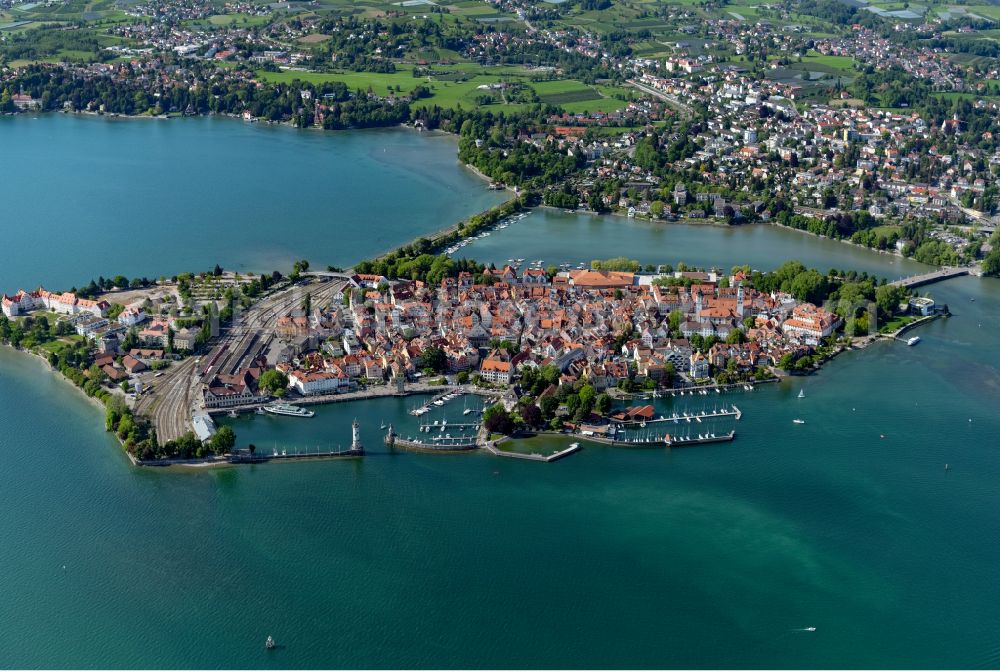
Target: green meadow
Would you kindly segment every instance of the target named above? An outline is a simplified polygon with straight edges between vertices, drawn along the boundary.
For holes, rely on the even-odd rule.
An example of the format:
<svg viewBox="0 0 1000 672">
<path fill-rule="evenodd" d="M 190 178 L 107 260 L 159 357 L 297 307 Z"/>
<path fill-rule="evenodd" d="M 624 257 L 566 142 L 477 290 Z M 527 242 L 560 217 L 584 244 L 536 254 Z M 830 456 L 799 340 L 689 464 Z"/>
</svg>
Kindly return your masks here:
<svg viewBox="0 0 1000 672">
<path fill-rule="evenodd" d="M 433 95 L 414 103 L 420 107 L 435 105 L 452 108 L 460 106 L 467 109 L 478 107 L 477 98 L 489 94 L 499 101 L 503 97 L 499 91 L 479 87 L 503 82 L 518 83 L 533 90 L 541 102 L 559 106 L 569 112 L 609 112 L 624 108 L 627 103 L 613 96 L 627 96 L 630 90 L 621 87 L 601 85 L 592 86 L 570 79 L 538 80 L 538 72 L 522 68 L 510 66 L 491 68 L 469 63 L 423 69 L 429 74 L 414 77 L 412 64 L 401 64 L 395 73 L 343 72 L 320 73 L 288 70 L 278 72 L 258 71 L 257 75 L 262 81 L 288 83 L 297 79 L 308 83 L 343 82 L 349 89 L 367 91 L 369 86 L 376 95 L 386 95 L 397 92 L 408 93 L 419 85 L 427 86 Z M 486 110 L 514 110 L 528 107 L 532 103 L 512 102 L 496 102 L 483 106 Z"/>
</svg>

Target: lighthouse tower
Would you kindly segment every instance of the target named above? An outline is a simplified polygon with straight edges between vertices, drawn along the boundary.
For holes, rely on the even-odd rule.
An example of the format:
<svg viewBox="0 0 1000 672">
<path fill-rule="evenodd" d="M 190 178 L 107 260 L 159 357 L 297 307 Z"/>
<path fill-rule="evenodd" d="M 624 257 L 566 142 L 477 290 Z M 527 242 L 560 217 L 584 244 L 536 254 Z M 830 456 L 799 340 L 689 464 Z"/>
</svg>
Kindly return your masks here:
<svg viewBox="0 0 1000 672">
<path fill-rule="evenodd" d="M 363 445 L 360 436 L 360 426 L 356 418 L 352 424 L 352 441 L 351 450 L 362 454 L 364 451 Z"/>
</svg>

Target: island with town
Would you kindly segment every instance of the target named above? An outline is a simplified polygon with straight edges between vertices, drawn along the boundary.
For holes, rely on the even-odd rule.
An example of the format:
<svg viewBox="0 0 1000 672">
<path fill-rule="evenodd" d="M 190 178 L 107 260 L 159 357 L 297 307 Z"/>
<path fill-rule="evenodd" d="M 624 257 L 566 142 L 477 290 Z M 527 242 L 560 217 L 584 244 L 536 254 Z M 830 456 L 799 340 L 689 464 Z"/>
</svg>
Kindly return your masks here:
<svg viewBox="0 0 1000 672">
<path fill-rule="evenodd" d="M 937 273 L 888 284 L 863 275 L 824 276 L 793 261 L 768 274 L 738 266 L 728 270 L 607 270 L 636 263 L 614 259 L 592 264 L 596 268 L 555 271 L 470 265 L 431 282 L 356 272 L 312 271 L 304 260 L 287 276 L 228 273 L 222 269 L 155 282 L 135 281 L 126 289 L 105 278 L 94 298 L 40 288 L 3 295 L 0 337 L 14 346 L 33 351 L 106 406 L 107 424 L 136 464 L 217 463 L 268 459 L 279 455 L 249 457 L 251 437 L 240 446 L 230 425 L 218 428 L 213 417 L 255 413 L 310 417 L 310 405 L 381 397 L 419 395 L 409 414 L 418 418 L 461 396 L 478 399 L 457 418 L 421 422 L 407 435 L 383 422 L 388 445 L 435 451 L 486 449 L 505 456 L 537 456 L 498 449 L 506 437 L 551 433 L 616 445 L 681 445 L 734 439 L 740 409 L 723 395 L 817 368 L 822 361 L 845 349 L 866 346 L 873 338 L 894 337 L 912 325 L 948 312 L 907 288 L 944 277 Z M 642 400 L 681 395 L 713 396 L 697 413 L 663 416 Z M 337 457 L 364 453 L 353 441 L 351 450 L 323 452 Z M 709 432 L 708 421 L 726 421 L 727 428 Z M 875 326 L 882 319 L 890 320 L 881 335 Z M 706 428 L 691 435 L 692 421 Z"/>
</svg>

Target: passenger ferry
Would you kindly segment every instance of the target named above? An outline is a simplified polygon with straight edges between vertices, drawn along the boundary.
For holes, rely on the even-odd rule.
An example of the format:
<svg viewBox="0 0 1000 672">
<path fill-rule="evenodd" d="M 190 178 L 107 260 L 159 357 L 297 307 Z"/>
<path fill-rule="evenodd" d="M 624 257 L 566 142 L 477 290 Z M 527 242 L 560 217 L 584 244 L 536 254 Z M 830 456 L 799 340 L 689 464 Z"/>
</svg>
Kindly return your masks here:
<svg viewBox="0 0 1000 672">
<path fill-rule="evenodd" d="M 313 411 L 301 408 L 293 405 L 283 403 L 279 403 L 263 407 L 265 411 L 272 414 L 299 417 L 312 417 L 315 415 Z"/>
<path fill-rule="evenodd" d="M 908 346 L 913 346 L 920 342 L 920 340 L 921 340 L 919 336 L 915 336 L 910 338 L 906 341 L 906 342 Z"/>
</svg>

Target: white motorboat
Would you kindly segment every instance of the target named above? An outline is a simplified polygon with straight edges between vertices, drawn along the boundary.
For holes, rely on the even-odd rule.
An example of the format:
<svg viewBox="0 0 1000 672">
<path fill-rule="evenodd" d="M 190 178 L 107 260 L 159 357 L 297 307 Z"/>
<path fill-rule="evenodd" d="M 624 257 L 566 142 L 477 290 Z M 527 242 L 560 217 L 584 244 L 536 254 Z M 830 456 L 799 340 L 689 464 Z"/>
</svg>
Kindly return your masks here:
<svg viewBox="0 0 1000 672">
<path fill-rule="evenodd" d="M 282 403 L 269 405 L 264 407 L 265 411 L 272 414 L 296 417 L 312 417 L 316 414 L 313 411 L 305 409 L 290 404 Z"/>
</svg>

